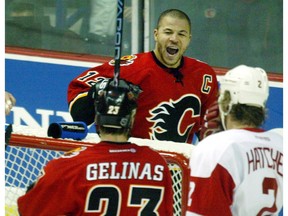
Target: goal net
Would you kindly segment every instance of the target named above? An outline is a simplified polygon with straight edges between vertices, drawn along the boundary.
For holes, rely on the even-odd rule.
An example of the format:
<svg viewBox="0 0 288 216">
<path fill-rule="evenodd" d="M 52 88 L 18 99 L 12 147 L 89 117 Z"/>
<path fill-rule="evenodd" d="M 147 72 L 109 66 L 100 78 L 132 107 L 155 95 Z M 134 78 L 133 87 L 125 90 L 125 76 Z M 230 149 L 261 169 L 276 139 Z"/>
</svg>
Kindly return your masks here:
<svg viewBox="0 0 288 216">
<path fill-rule="evenodd" d="M 26 191 L 27 186 L 34 182 L 39 175 L 41 170 L 49 160 L 59 157 L 65 152 L 83 146 L 87 146 L 88 147 L 97 144 L 99 141 L 97 134 L 89 134 L 83 141 L 78 141 L 67 139 L 56 139 L 48 137 L 46 130 L 40 129 L 35 129 L 24 126 L 14 126 L 9 145 L 5 147 L 5 211 L 7 216 L 13 216 L 18 215 L 17 206 L 17 200 L 19 196 L 23 195 Z M 130 141 L 139 145 L 145 145 L 149 146 L 160 153 L 166 160 L 172 177 L 174 194 L 173 197 L 174 216 L 180 216 L 185 215 L 186 206 L 188 194 L 189 178 L 189 159 L 193 146 L 188 144 L 165 141 L 155 141 L 144 139 L 130 138 Z"/>
</svg>

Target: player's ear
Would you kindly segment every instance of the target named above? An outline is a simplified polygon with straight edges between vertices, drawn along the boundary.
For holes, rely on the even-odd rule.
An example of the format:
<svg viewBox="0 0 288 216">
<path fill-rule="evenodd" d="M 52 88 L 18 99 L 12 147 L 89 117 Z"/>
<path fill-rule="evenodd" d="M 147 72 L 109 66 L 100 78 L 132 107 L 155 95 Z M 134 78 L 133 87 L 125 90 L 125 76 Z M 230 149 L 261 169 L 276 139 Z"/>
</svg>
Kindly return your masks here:
<svg viewBox="0 0 288 216">
<path fill-rule="evenodd" d="M 157 41 L 158 35 L 158 29 L 155 28 L 153 34 L 154 32 L 154 41 Z"/>
<path fill-rule="evenodd" d="M 219 104 L 220 107 L 221 105 L 221 108 L 226 114 L 230 108 L 230 106 L 231 96 L 229 91 L 225 91 L 222 97 L 220 97 Z"/>
</svg>

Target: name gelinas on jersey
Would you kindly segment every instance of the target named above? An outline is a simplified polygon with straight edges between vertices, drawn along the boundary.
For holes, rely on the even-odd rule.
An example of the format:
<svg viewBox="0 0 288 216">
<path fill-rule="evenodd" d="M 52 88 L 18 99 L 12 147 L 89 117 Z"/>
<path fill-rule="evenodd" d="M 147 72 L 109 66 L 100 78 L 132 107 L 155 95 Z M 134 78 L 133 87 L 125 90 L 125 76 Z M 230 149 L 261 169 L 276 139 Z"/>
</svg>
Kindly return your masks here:
<svg viewBox="0 0 288 216">
<path fill-rule="evenodd" d="M 145 163 L 144 165 L 139 162 L 127 162 L 125 161 L 120 163 L 116 162 L 108 162 L 94 163 L 87 165 L 86 170 L 86 180 L 91 181 L 100 179 L 134 179 L 143 180 L 162 181 L 163 179 L 164 166 L 158 164 L 154 165 L 150 163 Z"/>
</svg>

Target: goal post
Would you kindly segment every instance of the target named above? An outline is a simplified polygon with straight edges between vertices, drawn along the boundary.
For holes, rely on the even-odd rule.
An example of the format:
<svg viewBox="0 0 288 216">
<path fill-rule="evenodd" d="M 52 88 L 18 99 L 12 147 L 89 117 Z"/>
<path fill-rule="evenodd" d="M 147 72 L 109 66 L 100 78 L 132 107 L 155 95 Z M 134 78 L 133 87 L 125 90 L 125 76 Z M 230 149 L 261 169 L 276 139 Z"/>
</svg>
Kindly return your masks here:
<svg viewBox="0 0 288 216">
<path fill-rule="evenodd" d="M 45 129 L 33 129 L 26 126 L 14 126 L 8 146 L 5 149 L 5 211 L 7 216 L 18 215 L 17 210 L 17 201 L 18 197 L 24 194 L 28 186 L 35 181 L 39 175 L 42 168 L 52 159 L 60 157 L 64 152 L 72 150 L 76 148 L 85 146 L 89 147 L 97 144 L 100 140 L 97 134 L 88 134 L 84 140 L 78 141 L 67 139 L 56 139 L 48 137 Z M 182 143 L 177 143 L 169 141 L 157 141 L 135 138 L 130 138 L 130 141 L 139 145 L 146 145 L 159 152 L 165 159 L 170 170 L 173 184 L 173 200 L 174 216 L 181 216 L 185 215 L 189 184 L 189 157 L 193 148 L 193 145 Z"/>
</svg>

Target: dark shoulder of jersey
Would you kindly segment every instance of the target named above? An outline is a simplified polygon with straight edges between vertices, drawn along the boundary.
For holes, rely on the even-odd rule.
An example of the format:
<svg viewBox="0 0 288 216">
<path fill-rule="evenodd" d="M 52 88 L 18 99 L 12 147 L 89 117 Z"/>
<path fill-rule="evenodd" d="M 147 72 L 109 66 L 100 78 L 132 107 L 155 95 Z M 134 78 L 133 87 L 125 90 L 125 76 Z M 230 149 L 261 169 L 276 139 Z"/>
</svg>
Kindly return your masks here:
<svg viewBox="0 0 288 216">
<path fill-rule="evenodd" d="M 92 98 L 91 99 L 90 94 L 88 94 L 88 96 L 77 99 L 72 107 L 70 111 L 70 113 L 74 121 L 82 121 L 86 123 L 88 125 L 92 124 L 94 122 L 95 114 L 94 102 Z M 92 88 L 91 89 L 92 91 Z"/>
<path fill-rule="evenodd" d="M 35 182 L 32 183 L 27 187 L 26 192 L 27 194 L 32 188 L 33 190 L 33 188 L 35 184 Z"/>
</svg>

